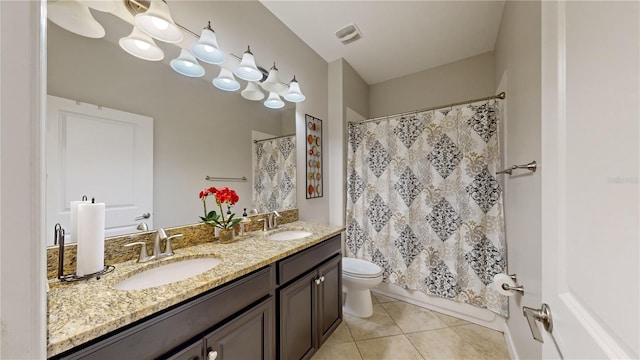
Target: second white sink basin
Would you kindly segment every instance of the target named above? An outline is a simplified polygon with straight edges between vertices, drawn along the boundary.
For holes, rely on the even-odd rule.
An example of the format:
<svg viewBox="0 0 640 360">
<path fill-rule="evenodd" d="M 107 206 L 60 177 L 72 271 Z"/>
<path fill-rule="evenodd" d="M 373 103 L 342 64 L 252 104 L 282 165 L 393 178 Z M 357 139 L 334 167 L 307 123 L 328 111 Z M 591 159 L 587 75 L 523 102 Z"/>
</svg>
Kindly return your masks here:
<svg viewBox="0 0 640 360">
<path fill-rule="evenodd" d="M 159 286 L 187 279 L 194 276 L 201 274 L 211 269 L 219 264 L 221 260 L 217 258 L 209 257 L 211 258 L 192 258 L 178 261 L 152 268 L 125 279 L 114 285 L 114 288 L 120 290 L 140 290 Z"/>
<path fill-rule="evenodd" d="M 294 240 L 303 238 L 308 236 L 312 234 L 311 232 L 300 230 L 287 230 L 289 231 L 284 231 L 275 233 L 268 236 L 267 239 L 272 240 Z"/>
</svg>

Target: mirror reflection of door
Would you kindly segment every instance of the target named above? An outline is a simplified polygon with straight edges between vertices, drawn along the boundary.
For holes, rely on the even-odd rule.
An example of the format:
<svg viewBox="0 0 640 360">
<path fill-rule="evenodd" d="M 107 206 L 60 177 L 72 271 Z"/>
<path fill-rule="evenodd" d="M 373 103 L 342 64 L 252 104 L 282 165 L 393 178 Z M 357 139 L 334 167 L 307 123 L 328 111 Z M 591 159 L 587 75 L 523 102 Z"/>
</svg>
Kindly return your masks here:
<svg viewBox="0 0 640 360">
<path fill-rule="evenodd" d="M 112 236 L 135 232 L 137 226 L 144 221 L 151 230 L 153 227 L 153 118 L 52 96 L 48 96 L 47 114 L 47 228 L 51 229 L 59 222 L 69 236 L 73 230 L 69 228 L 70 202 L 81 199 L 84 195 L 106 204 L 105 235 Z"/>
</svg>

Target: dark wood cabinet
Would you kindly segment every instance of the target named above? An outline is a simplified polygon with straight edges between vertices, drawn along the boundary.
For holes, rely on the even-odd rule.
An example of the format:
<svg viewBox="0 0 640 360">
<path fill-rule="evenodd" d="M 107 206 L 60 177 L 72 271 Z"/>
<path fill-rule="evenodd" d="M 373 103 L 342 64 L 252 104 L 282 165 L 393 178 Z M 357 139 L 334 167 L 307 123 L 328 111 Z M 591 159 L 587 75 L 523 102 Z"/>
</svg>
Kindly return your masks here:
<svg viewBox="0 0 640 360">
<path fill-rule="evenodd" d="M 342 321 L 341 239 L 338 235 L 217 288 L 80 346 L 58 355 L 53 359 L 159 359 L 182 360 L 273 360 L 309 359 Z"/>
<path fill-rule="evenodd" d="M 272 296 L 247 312 L 239 316 L 229 323 L 207 335 L 204 340 L 204 349 L 205 359 L 210 360 L 275 360 L 275 303 Z"/>
<path fill-rule="evenodd" d="M 296 279 L 281 287 L 278 293 L 279 309 L 279 360 L 309 359 L 342 321 L 342 299 L 341 256 L 339 252 L 339 236 L 336 241 L 327 240 L 334 246 L 338 245 L 336 252 L 329 253 L 320 251 L 321 256 L 332 255 L 329 259 L 302 273 Z M 297 254 L 286 260 L 296 261 Z M 305 254 L 299 255 L 304 258 Z"/>
</svg>

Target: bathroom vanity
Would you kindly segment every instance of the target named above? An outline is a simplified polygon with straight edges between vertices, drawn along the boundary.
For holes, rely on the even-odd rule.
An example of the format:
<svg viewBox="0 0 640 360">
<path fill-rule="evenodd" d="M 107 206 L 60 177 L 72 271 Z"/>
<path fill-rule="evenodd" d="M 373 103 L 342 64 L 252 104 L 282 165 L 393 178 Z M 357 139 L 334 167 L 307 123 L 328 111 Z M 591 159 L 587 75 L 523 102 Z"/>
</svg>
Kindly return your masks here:
<svg viewBox="0 0 640 360">
<path fill-rule="evenodd" d="M 117 264 L 114 273 L 105 275 L 102 279 L 68 284 L 54 284 L 49 293 L 48 357 L 58 359 L 113 359 L 117 358 L 220 359 L 309 359 L 342 321 L 341 246 L 340 234 L 345 228 L 332 226 L 295 222 L 274 230 L 303 229 L 313 233 L 305 238 L 292 240 L 270 240 L 267 233 L 258 232 L 231 244 L 209 243 L 176 250 L 176 257 L 215 256 L 222 260 L 220 265 L 192 278 L 153 288 L 125 291 L 113 289 L 113 285 L 145 266 L 134 261 Z"/>
</svg>

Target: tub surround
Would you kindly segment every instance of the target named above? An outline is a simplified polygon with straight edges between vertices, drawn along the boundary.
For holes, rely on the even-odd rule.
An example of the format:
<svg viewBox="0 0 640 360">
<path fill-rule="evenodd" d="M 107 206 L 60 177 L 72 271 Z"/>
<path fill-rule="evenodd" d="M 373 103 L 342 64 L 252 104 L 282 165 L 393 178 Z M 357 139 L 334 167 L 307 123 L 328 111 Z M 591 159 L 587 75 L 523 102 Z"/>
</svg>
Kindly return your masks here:
<svg viewBox="0 0 640 360">
<path fill-rule="evenodd" d="M 137 259 L 139 252 L 139 248 L 135 247 L 124 247 L 125 244 L 135 242 L 145 242 L 148 250 L 153 249 L 153 245 L 155 230 L 145 232 L 135 233 L 119 236 L 109 237 L 105 239 L 105 265 L 111 265 L 131 260 Z M 208 225 L 201 223 L 175 227 L 165 228 L 168 236 L 179 234 L 183 234 L 183 237 L 175 238 L 171 240 L 173 250 L 211 242 L 214 240 L 214 228 Z M 64 250 L 64 274 L 69 274 L 74 272 L 76 268 L 76 243 L 65 245 Z M 57 277 L 58 255 L 59 251 L 58 246 L 47 247 L 47 278 L 52 279 Z M 281 218 L 278 219 L 279 224 L 287 224 L 298 220 L 298 209 L 280 210 Z M 247 217 L 252 220 L 251 231 L 262 230 L 262 223 L 256 220 L 265 218 L 266 214 L 260 214 Z M 236 234 L 239 234 L 239 227 L 236 225 Z"/>
<path fill-rule="evenodd" d="M 278 229 L 267 232 L 257 231 L 230 244 L 222 244 L 208 240 L 202 244 L 180 248 L 174 247 L 175 255 L 161 260 L 140 264 L 133 260 L 117 263 L 114 272 L 103 276 L 100 280 L 94 279 L 71 283 L 62 283 L 55 279 L 49 280 L 50 290 L 48 294 L 48 334 L 47 355 L 51 357 L 160 311 L 214 288 L 310 247 L 344 231 L 344 227 L 325 225 L 297 221 L 282 225 Z M 207 272 L 185 280 L 149 289 L 125 291 L 116 290 L 112 287 L 118 282 L 144 269 L 169 262 L 178 261 L 183 258 L 213 256 L 222 259 L 221 263 Z M 287 229 L 306 230 L 313 234 L 303 239 L 282 241 L 268 240 L 266 235 Z"/>
</svg>

